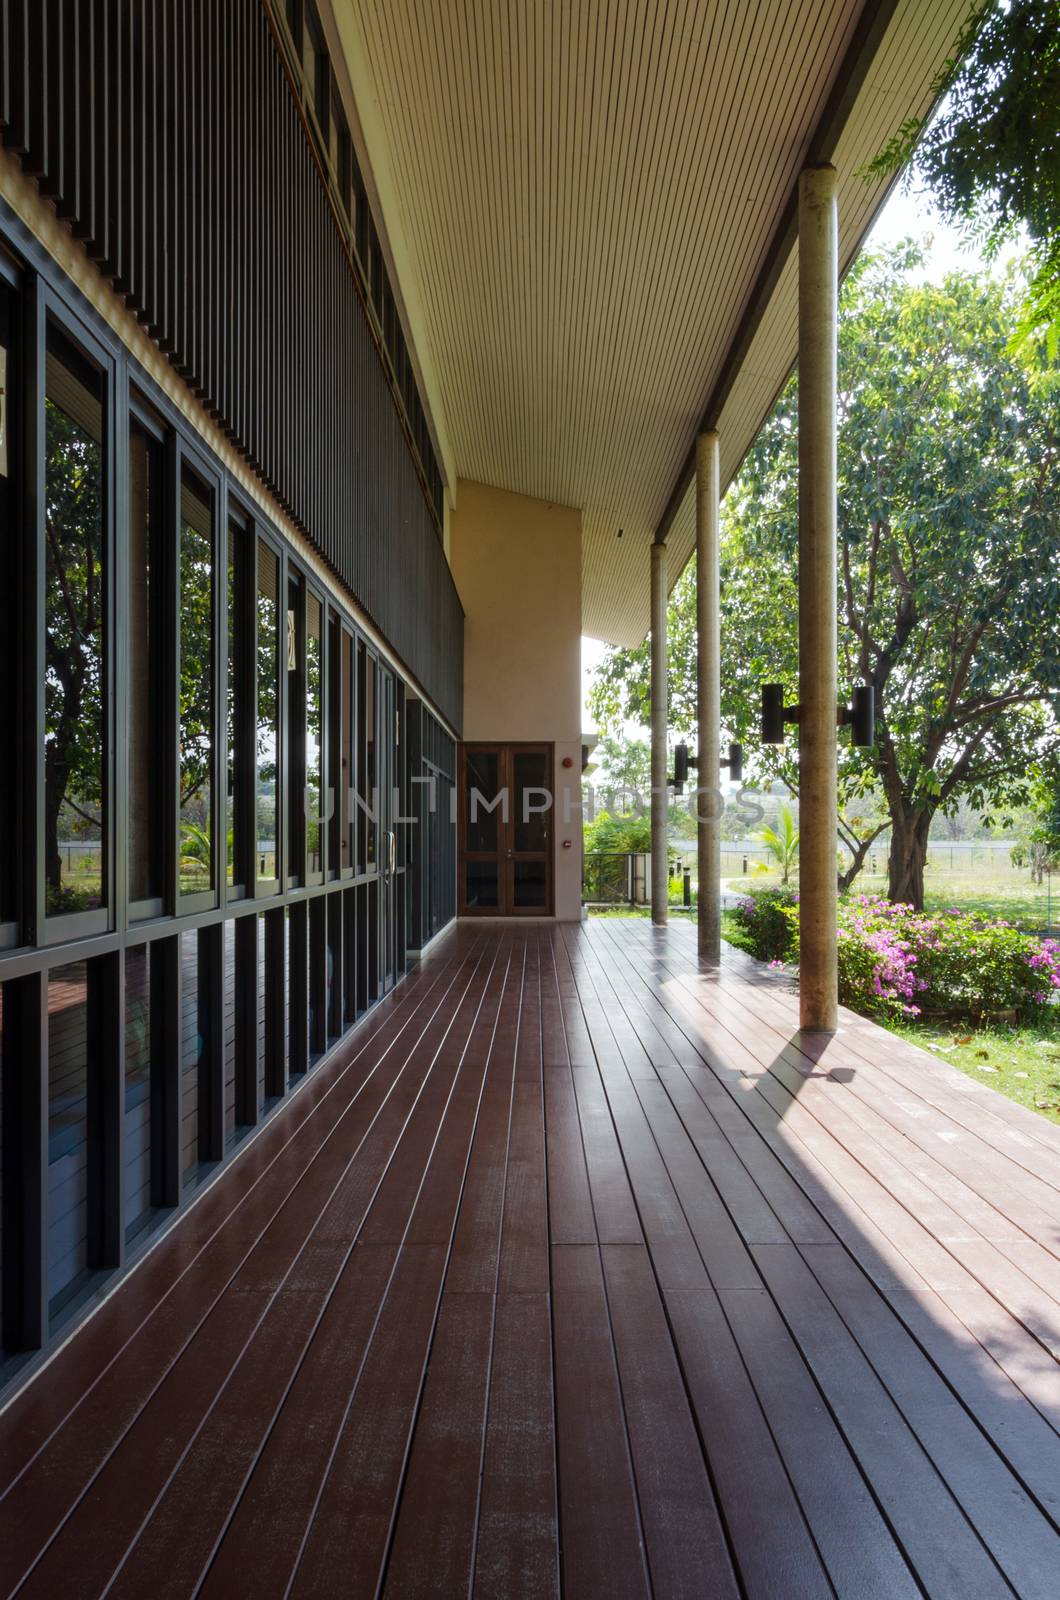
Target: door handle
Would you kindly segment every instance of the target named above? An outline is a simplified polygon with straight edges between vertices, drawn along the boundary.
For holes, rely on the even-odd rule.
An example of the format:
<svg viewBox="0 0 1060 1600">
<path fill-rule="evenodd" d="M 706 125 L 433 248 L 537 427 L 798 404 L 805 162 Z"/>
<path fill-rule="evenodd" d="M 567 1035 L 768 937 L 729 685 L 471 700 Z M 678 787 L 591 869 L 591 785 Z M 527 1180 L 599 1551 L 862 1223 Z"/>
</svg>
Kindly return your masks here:
<svg viewBox="0 0 1060 1600">
<path fill-rule="evenodd" d="M 396 867 L 396 833 L 392 830 L 388 832 L 388 869 L 392 874 Z"/>
</svg>

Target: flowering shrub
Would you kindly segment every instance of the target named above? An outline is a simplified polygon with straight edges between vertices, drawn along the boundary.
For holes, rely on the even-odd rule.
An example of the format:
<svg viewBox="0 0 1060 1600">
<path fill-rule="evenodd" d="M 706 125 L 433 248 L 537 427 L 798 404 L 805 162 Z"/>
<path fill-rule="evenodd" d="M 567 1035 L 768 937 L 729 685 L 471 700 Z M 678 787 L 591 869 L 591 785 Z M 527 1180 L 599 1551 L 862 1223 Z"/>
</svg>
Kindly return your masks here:
<svg viewBox="0 0 1060 1600">
<path fill-rule="evenodd" d="M 842 903 L 839 913 L 840 1000 L 857 1010 L 892 1015 L 916 1015 L 924 1009 L 969 1014 L 1012 1009 L 1023 1011 L 1045 1004 L 1060 986 L 1060 944 L 1054 940 L 1041 940 L 1002 921 L 965 913 L 956 908 L 944 912 L 916 913 L 911 907 L 862 894 Z"/>
<path fill-rule="evenodd" d="M 919 1015 L 918 997 L 927 987 L 926 980 L 919 970 L 920 946 L 912 910 L 875 897 L 861 896 L 841 903 L 838 911 L 837 944 L 840 1001 L 861 1012 L 898 1018 Z"/>
<path fill-rule="evenodd" d="M 969 1015 L 1004 1010 L 1026 1012 L 1049 1002 L 1060 988 L 1060 940 L 1035 938 L 1006 922 L 961 912 L 958 908 L 936 913 L 917 913 L 909 906 L 870 895 L 857 895 L 840 902 L 837 926 L 840 1001 L 859 1012 L 897 1018 L 915 1016 L 925 1009 Z M 736 926 L 747 937 L 738 941 L 762 960 L 794 959 L 798 946 L 797 896 L 788 890 L 761 890 L 740 900 L 736 910 Z"/>
<path fill-rule="evenodd" d="M 738 900 L 734 913 L 735 931 L 734 942 L 762 961 L 782 961 L 790 955 L 797 937 L 797 914 L 798 892 L 786 886 L 750 890 Z"/>
</svg>

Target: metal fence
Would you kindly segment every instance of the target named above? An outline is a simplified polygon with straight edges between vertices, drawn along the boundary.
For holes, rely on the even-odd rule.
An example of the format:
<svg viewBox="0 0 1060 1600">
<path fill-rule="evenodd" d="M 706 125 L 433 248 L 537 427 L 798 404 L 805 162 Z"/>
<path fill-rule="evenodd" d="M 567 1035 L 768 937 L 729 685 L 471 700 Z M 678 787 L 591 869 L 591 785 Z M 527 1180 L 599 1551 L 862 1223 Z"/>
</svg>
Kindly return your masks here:
<svg viewBox="0 0 1060 1600">
<path fill-rule="evenodd" d="M 597 906 L 628 905 L 634 907 L 647 904 L 650 899 L 650 854 L 641 852 L 590 852 L 585 855 L 583 866 L 583 899 L 587 904 Z"/>
<path fill-rule="evenodd" d="M 1041 882 L 1034 881 L 1027 867 L 1017 867 L 1012 860 L 1009 841 L 940 842 L 931 843 L 925 871 L 925 888 L 928 907 L 949 904 L 986 915 L 1002 917 L 1030 930 L 1053 933 L 1060 924 L 1060 875 L 1043 874 Z M 650 855 L 646 852 L 588 852 L 584 858 L 583 899 L 589 907 L 642 906 L 650 902 Z M 721 852 L 721 875 L 731 894 L 739 894 L 744 885 L 776 873 L 776 865 L 760 840 L 723 841 Z M 670 900 L 693 900 L 699 885 L 696 840 L 673 837 L 670 842 Z M 887 840 L 883 840 L 870 852 L 854 886 L 855 892 L 886 892 L 887 882 Z"/>
</svg>

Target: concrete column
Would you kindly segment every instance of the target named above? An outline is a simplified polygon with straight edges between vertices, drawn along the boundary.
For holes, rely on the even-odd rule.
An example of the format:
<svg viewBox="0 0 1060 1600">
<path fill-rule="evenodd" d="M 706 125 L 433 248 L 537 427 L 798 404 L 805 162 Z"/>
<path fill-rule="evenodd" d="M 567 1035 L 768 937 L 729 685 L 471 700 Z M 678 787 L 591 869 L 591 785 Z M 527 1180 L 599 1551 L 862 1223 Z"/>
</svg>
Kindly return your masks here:
<svg viewBox="0 0 1060 1600">
<path fill-rule="evenodd" d="M 799 182 L 799 635 L 800 941 L 800 1020 L 802 1029 L 829 1032 L 837 1027 L 837 642 L 836 493 L 837 229 L 836 172 L 830 165 L 803 170 Z"/>
<path fill-rule="evenodd" d="M 667 607 L 667 554 L 665 544 L 655 542 L 651 548 L 651 902 L 652 923 L 665 926 L 668 916 L 667 814 L 668 810 L 667 769 L 668 685 L 666 619 Z"/>
<path fill-rule="evenodd" d="M 715 962 L 720 956 L 720 667 L 720 482 L 719 437 L 715 430 L 696 438 L 697 627 L 697 721 L 698 725 L 697 804 L 698 873 L 698 948 L 700 956 Z"/>
</svg>

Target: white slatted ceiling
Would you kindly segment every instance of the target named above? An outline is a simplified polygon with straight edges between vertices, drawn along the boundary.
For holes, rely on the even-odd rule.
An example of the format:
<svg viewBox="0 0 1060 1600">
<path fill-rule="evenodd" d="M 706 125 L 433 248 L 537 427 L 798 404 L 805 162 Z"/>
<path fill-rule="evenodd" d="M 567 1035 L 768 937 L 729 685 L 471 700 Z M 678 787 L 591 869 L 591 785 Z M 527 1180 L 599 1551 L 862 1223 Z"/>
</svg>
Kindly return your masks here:
<svg viewBox="0 0 1060 1600">
<path fill-rule="evenodd" d="M 860 11 L 859 0 L 362 0 L 340 0 L 356 9 L 381 117 L 442 408 L 460 476 L 583 509 L 583 625 L 586 632 L 622 643 L 637 642 L 647 627 L 648 547 Z M 960 25 L 968 0 L 902 0 L 838 153 L 843 255 L 850 255 L 879 197 L 853 174 L 925 95 Z M 725 478 L 737 468 L 795 355 L 795 265 L 789 263 L 722 416 Z M 693 541 L 689 498 L 671 533 L 673 578 L 687 559 Z"/>
</svg>

